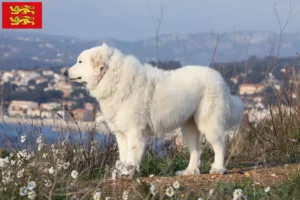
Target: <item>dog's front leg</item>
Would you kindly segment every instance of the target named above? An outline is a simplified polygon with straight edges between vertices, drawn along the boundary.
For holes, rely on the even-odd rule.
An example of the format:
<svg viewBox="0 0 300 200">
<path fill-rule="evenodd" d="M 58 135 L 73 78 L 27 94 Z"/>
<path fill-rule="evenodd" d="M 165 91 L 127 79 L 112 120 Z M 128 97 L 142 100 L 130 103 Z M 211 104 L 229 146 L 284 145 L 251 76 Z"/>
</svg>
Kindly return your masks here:
<svg viewBox="0 0 300 200">
<path fill-rule="evenodd" d="M 119 154 L 119 158 L 122 164 L 125 164 L 127 159 L 127 138 L 125 134 L 121 132 L 116 132 L 115 134 L 118 145 Z"/>
<path fill-rule="evenodd" d="M 138 171 L 139 171 L 139 167 L 146 145 L 146 144 L 148 137 L 143 131 L 134 129 L 135 130 L 133 130 L 126 132 L 127 140 L 127 156 L 126 163 L 125 163 L 127 167 L 133 167 Z"/>
</svg>

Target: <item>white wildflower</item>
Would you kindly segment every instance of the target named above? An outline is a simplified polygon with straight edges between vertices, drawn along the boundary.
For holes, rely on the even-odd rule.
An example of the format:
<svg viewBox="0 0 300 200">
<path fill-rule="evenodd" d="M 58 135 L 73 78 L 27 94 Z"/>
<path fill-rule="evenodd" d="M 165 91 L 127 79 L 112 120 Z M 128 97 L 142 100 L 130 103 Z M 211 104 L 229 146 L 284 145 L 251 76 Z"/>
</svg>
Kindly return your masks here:
<svg viewBox="0 0 300 200">
<path fill-rule="evenodd" d="M 20 196 L 24 196 L 28 194 L 28 188 L 26 187 L 21 187 L 19 192 Z"/>
<path fill-rule="evenodd" d="M 34 167 L 35 165 L 35 161 L 32 162 L 27 165 L 30 167 Z"/>
<path fill-rule="evenodd" d="M 291 140 L 293 143 L 297 143 L 297 140 L 296 139 L 292 139 Z"/>
<path fill-rule="evenodd" d="M 27 155 L 26 149 L 23 150 L 18 152 L 17 153 L 17 157 L 20 158 L 25 158 Z"/>
<path fill-rule="evenodd" d="M 15 160 L 11 160 L 10 163 L 13 167 L 14 166 L 16 162 Z"/>
<path fill-rule="evenodd" d="M 211 189 L 209 192 L 209 196 L 213 195 L 214 191 L 214 189 Z"/>
<path fill-rule="evenodd" d="M 44 146 L 42 143 L 38 145 L 38 151 L 41 151 L 43 146 Z"/>
<path fill-rule="evenodd" d="M 203 198 L 199 198 L 196 200 L 203 200 Z"/>
<path fill-rule="evenodd" d="M 55 157 L 55 155 L 60 153 L 59 149 L 54 149 L 53 151 L 54 155 Z"/>
<path fill-rule="evenodd" d="M 56 167 L 58 171 L 63 168 L 63 162 L 59 159 L 57 159 L 57 164 L 56 162 L 57 166 L 58 167 Z"/>
<path fill-rule="evenodd" d="M 12 177 L 11 179 L 10 175 L 6 175 L 2 177 L 2 182 L 3 184 L 7 184 L 11 182 L 12 181 Z"/>
<path fill-rule="evenodd" d="M 17 164 L 20 168 L 22 166 L 23 162 L 20 158 L 18 161 L 17 159 Z"/>
<path fill-rule="evenodd" d="M 77 200 L 79 199 L 75 196 L 77 195 L 72 195 L 71 200 Z"/>
<path fill-rule="evenodd" d="M 50 168 L 49 169 L 49 174 L 54 174 L 55 172 L 54 168 L 52 167 Z"/>
<path fill-rule="evenodd" d="M 234 192 L 233 196 L 233 200 L 239 200 L 243 197 L 243 193 L 241 189 L 236 189 Z"/>
<path fill-rule="evenodd" d="M 49 188 L 50 186 L 51 188 L 52 184 L 50 180 L 45 180 L 44 183 L 45 181 L 45 186 Z"/>
<path fill-rule="evenodd" d="M 4 157 L 6 158 L 0 158 L 0 168 L 4 168 L 9 162 L 8 157 Z"/>
<path fill-rule="evenodd" d="M 75 170 L 74 169 L 71 173 L 72 178 L 75 179 L 78 177 L 78 172 Z"/>
<path fill-rule="evenodd" d="M 138 184 L 141 184 L 141 180 L 142 179 L 138 178 L 136 180 Z"/>
<path fill-rule="evenodd" d="M 270 186 L 268 186 L 264 189 L 266 193 L 270 192 L 270 188 L 271 190 Z"/>
<path fill-rule="evenodd" d="M 129 196 L 128 195 L 128 191 L 124 190 L 126 191 L 124 191 L 122 196 L 123 200 L 127 200 Z"/>
<path fill-rule="evenodd" d="M 42 157 L 45 158 L 47 158 L 48 153 L 47 155 L 47 153 L 43 153 Z"/>
<path fill-rule="evenodd" d="M 148 178 L 153 178 L 154 176 L 154 174 L 152 174 L 148 176 L 150 177 Z"/>
<path fill-rule="evenodd" d="M 174 189 L 179 189 L 180 185 L 178 181 L 176 180 L 173 184 Z"/>
<path fill-rule="evenodd" d="M 101 192 L 96 192 L 95 194 L 94 192 L 93 199 L 96 200 L 100 200 L 101 196 Z"/>
<path fill-rule="evenodd" d="M 35 153 L 34 152 L 30 152 L 32 153 L 29 153 L 25 155 L 25 159 L 28 160 L 33 157 L 34 157 Z"/>
<path fill-rule="evenodd" d="M 43 143 L 42 142 L 42 134 L 39 134 L 41 135 L 37 138 L 36 142 L 39 144 Z"/>
<path fill-rule="evenodd" d="M 115 180 L 116 178 L 117 170 L 113 170 L 112 175 L 112 179 Z"/>
<path fill-rule="evenodd" d="M 62 146 L 66 146 L 67 145 L 67 141 L 65 140 L 63 141 L 62 142 Z"/>
<path fill-rule="evenodd" d="M 31 190 L 35 189 L 37 185 L 34 181 L 30 181 L 28 184 L 28 189 Z"/>
<path fill-rule="evenodd" d="M 21 143 L 24 143 L 26 140 L 26 135 L 22 135 L 21 138 Z"/>
<path fill-rule="evenodd" d="M 24 169 L 25 168 L 21 169 L 21 170 L 17 172 L 17 178 L 22 178 L 23 177 Z"/>
<path fill-rule="evenodd" d="M 28 194 L 28 199 L 35 199 L 36 197 L 37 196 L 35 191 L 29 191 Z"/>
<path fill-rule="evenodd" d="M 155 189 L 156 189 L 154 184 L 151 183 L 150 191 L 152 195 L 155 195 Z"/>
<path fill-rule="evenodd" d="M 106 197 L 105 200 L 110 200 L 110 197 Z"/>
<path fill-rule="evenodd" d="M 65 162 L 63 165 L 63 168 L 66 169 L 70 166 L 70 163 L 69 162 Z"/>
<path fill-rule="evenodd" d="M 166 190 L 166 194 L 168 197 L 172 197 L 174 194 L 175 193 L 173 187 L 169 186 Z"/>
</svg>

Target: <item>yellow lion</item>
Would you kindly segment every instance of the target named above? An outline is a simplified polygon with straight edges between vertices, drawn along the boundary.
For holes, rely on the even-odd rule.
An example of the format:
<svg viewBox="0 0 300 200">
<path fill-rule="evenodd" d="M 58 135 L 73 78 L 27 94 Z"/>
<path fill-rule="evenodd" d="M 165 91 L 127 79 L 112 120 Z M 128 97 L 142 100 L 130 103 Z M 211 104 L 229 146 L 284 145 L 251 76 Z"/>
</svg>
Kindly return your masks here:
<svg viewBox="0 0 300 200">
<path fill-rule="evenodd" d="M 25 6 L 21 6 L 21 8 L 18 6 L 10 6 L 11 14 L 21 14 L 19 13 L 25 14 L 29 13 L 31 14 L 35 14 L 34 10 L 33 12 L 34 6 L 23 5 Z"/>
<path fill-rule="evenodd" d="M 11 25 L 18 25 L 20 24 L 25 25 L 29 24 L 33 25 L 35 24 L 33 20 L 34 20 L 34 17 L 24 16 L 20 18 L 17 15 L 16 17 L 12 18 L 14 17 L 10 17 Z"/>
</svg>

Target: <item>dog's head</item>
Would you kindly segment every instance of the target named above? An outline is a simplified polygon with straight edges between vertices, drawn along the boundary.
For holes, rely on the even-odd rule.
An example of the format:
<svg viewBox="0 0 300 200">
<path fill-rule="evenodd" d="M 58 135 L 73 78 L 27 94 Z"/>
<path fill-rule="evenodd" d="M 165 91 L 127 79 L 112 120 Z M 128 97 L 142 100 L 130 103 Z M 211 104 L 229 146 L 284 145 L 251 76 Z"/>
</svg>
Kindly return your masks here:
<svg viewBox="0 0 300 200">
<path fill-rule="evenodd" d="M 106 44 L 104 42 L 101 46 L 95 47 L 84 51 L 79 55 L 77 59 L 77 63 L 64 72 L 64 75 L 70 79 L 72 81 L 81 83 L 86 85 L 88 89 L 92 89 L 95 88 L 104 76 L 109 66 L 109 61 L 112 55 L 113 51 L 113 49 Z"/>
</svg>

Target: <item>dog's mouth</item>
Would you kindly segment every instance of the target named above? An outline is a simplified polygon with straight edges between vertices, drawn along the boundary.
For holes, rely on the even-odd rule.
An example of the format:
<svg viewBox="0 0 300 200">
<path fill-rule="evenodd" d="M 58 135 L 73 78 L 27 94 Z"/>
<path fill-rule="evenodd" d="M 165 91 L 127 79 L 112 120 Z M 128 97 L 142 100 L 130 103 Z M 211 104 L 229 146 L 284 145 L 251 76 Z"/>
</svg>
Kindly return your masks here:
<svg viewBox="0 0 300 200">
<path fill-rule="evenodd" d="M 70 78 L 71 81 L 81 80 L 81 77 L 76 77 L 78 78 Z"/>
<path fill-rule="evenodd" d="M 81 77 L 76 77 L 78 78 L 70 78 L 71 81 L 76 81 L 85 85 L 88 83 L 85 81 L 78 81 L 82 79 Z"/>
</svg>

